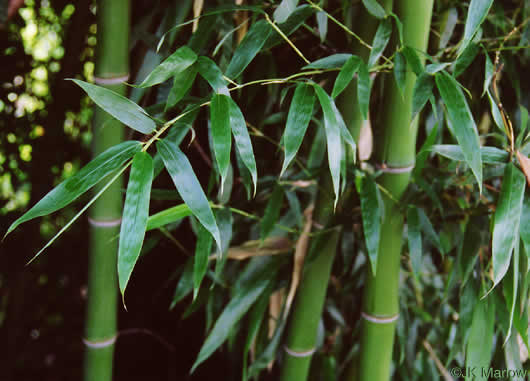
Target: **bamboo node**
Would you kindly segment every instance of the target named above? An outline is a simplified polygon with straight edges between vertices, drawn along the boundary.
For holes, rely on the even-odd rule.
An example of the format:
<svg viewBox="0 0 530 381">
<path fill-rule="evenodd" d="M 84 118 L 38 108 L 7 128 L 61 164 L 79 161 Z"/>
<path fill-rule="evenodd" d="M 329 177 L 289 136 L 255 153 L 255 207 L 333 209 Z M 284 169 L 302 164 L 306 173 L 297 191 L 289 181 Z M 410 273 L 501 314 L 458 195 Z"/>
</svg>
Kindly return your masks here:
<svg viewBox="0 0 530 381">
<path fill-rule="evenodd" d="M 284 351 L 291 356 L 301 358 L 310 356 L 314 354 L 316 350 L 316 348 L 313 348 L 309 350 L 300 352 L 299 351 L 295 351 L 291 349 L 290 349 L 286 346 L 284 346 Z"/>
<path fill-rule="evenodd" d="M 120 225 L 122 220 L 120 217 L 119 219 L 104 221 L 106 220 L 95 220 L 89 217 L 88 216 L 88 221 L 90 225 L 97 227 L 112 227 Z"/>
<path fill-rule="evenodd" d="M 384 164 L 377 165 L 377 168 L 382 171 L 380 172 L 387 173 L 398 174 L 411 172 L 414 168 L 416 163 L 412 163 L 411 165 L 400 167 L 388 166 L 387 164 L 383 163 Z"/>
<path fill-rule="evenodd" d="M 375 324 L 389 324 L 394 322 L 398 320 L 399 316 L 399 313 L 392 316 L 384 316 L 386 317 L 370 315 L 364 312 L 361 312 L 361 317 L 366 320 Z"/>
<path fill-rule="evenodd" d="M 111 77 L 100 77 L 94 76 L 94 83 L 98 85 L 111 85 L 120 84 L 129 80 L 129 75 L 127 72 L 127 74 L 119 76 Z"/>
<path fill-rule="evenodd" d="M 118 335 L 115 335 L 110 338 L 105 340 L 97 341 L 91 341 L 87 339 L 83 338 L 82 339 L 83 342 L 87 347 L 95 349 L 104 348 L 112 345 L 116 342 L 117 336 Z"/>
</svg>

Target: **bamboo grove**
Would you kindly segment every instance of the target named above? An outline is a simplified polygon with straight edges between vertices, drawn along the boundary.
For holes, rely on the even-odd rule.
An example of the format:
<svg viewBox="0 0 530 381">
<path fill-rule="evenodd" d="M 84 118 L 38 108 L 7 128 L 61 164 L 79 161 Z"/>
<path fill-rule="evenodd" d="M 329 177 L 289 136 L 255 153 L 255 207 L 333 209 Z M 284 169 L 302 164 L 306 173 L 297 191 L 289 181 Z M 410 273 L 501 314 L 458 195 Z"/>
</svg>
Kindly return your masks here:
<svg viewBox="0 0 530 381">
<path fill-rule="evenodd" d="M 528 125 L 529 85 L 522 79 L 530 61 L 530 2 L 474 0 L 464 2 L 423 0 L 301 1 L 180 1 L 173 5 L 151 37 L 156 41 L 140 63 L 136 74 L 129 77 L 129 0 L 98 2 L 98 51 L 95 84 L 78 78 L 70 79 L 95 102 L 93 160 L 55 188 L 12 224 L 7 234 L 26 221 L 55 212 L 93 190 L 79 212 L 33 259 L 89 209 L 91 261 L 86 332 L 85 380 L 112 380 L 113 345 L 117 337 L 116 308 L 127 305 L 127 287 L 142 259 L 163 238 L 180 244 L 185 230 L 193 233 L 192 254 L 182 260 L 170 309 L 178 303 L 189 303 L 187 314 L 206 314 L 206 330 L 195 335 L 204 342 L 190 371 L 207 366 L 209 357 L 224 346 L 228 348 L 235 379 L 326 380 L 374 380 L 459 379 L 465 369 L 528 369 L 528 300 L 530 260 L 530 199 L 525 185 L 530 182 Z M 487 372 L 473 377 L 487 380 Z"/>
</svg>

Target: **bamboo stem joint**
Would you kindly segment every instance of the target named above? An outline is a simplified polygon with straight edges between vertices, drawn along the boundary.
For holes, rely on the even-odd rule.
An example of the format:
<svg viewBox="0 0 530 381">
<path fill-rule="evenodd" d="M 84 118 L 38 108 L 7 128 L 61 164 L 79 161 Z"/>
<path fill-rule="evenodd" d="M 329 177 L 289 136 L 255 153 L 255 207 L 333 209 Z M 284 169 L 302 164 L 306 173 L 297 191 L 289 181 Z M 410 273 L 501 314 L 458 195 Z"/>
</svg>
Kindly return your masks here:
<svg viewBox="0 0 530 381">
<path fill-rule="evenodd" d="M 310 356 L 314 354 L 316 350 L 316 348 L 313 348 L 309 350 L 300 352 L 299 351 L 295 351 L 291 349 L 290 349 L 286 346 L 284 346 L 284 349 L 287 354 L 293 357 L 296 357 L 301 358 Z"/>
<path fill-rule="evenodd" d="M 113 227 L 117 226 L 121 224 L 122 219 L 120 218 L 113 220 L 96 220 L 89 217 L 88 216 L 88 221 L 90 225 L 97 227 Z"/>
<path fill-rule="evenodd" d="M 83 343 L 88 347 L 93 349 L 104 348 L 112 345 L 116 342 L 117 336 L 118 335 L 115 335 L 111 337 L 111 338 L 99 341 L 90 341 L 84 338 L 82 338 Z"/>
<path fill-rule="evenodd" d="M 120 84 L 129 80 L 129 73 L 126 73 L 128 74 L 112 77 L 100 77 L 94 76 L 94 83 L 98 85 L 111 85 Z"/>
<path fill-rule="evenodd" d="M 383 316 L 376 316 L 368 314 L 364 312 L 361 312 L 361 314 L 362 318 L 366 320 L 375 324 L 389 324 L 394 322 L 398 320 L 399 316 L 399 314 L 398 314 L 391 316 L 381 317 Z"/>
</svg>

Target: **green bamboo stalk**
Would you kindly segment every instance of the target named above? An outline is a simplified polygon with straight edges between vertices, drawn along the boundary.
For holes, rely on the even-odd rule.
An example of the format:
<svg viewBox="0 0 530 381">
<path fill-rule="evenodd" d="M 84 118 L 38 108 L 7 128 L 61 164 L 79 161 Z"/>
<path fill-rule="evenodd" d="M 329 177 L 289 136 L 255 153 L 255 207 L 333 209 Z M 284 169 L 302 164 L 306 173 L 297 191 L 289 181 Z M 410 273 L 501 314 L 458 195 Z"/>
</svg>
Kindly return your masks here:
<svg viewBox="0 0 530 381">
<path fill-rule="evenodd" d="M 112 380 L 114 344 L 117 334 L 117 250 L 118 242 L 115 238 L 119 231 L 122 208 L 122 181 L 116 181 L 92 206 L 89 213 L 90 223 L 90 255 L 88 281 L 88 294 L 84 342 L 86 347 L 84 361 L 84 381 L 108 381 Z M 129 0 L 116 0 L 108 1 L 100 0 L 97 4 L 97 43 L 95 70 L 95 78 L 97 83 L 125 96 L 126 87 L 123 83 L 127 78 L 129 67 L 128 61 L 129 51 Z M 95 107 L 93 119 L 93 156 L 123 141 L 124 129 L 120 123 L 100 108 Z M 95 192 L 102 188 L 95 188 Z"/>
<path fill-rule="evenodd" d="M 399 200 L 409 183 L 410 171 L 414 165 L 417 128 L 417 119 L 411 124 L 411 114 L 413 87 L 416 79 L 414 73 L 408 72 L 403 97 L 399 91 L 393 78 L 386 94 L 381 123 L 381 136 L 374 141 L 381 143 L 376 146 L 376 157 L 379 162 L 388 168 L 378 179 L 380 185 L 388 191 L 390 196 L 384 195 L 385 217 L 382 224 L 376 276 L 372 274 L 370 266 L 367 266 L 369 272 L 364 290 L 363 305 L 363 317 L 359 371 L 359 380 L 383 381 L 389 379 L 396 321 L 399 311 L 398 290 L 399 286 L 400 255 L 402 242 L 403 216 L 394 200 Z M 432 12 L 433 0 L 395 0 L 395 12 L 403 23 L 405 44 L 420 51 L 426 51 Z"/>
<path fill-rule="evenodd" d="M 292 310 L 289 324 L 285 350 L 285 357 L 282 367 L 280 381 L 298 380 L 302 381 L 307 379 L 313 352 L 316 345 L 318 327 L 324 304 L 328 284 L 340 234 L 340 229 L 335 228 L 312 239 L 308 257 L 314 259 L 304 265 L 304 269 Z M 333 213 L 334 199 L 330 173 L 326 171 L 322 177 L 322 186 L 319 192 L 313 220 L 319 224 L 326 227 L 330 224 Z"/>
</svg>

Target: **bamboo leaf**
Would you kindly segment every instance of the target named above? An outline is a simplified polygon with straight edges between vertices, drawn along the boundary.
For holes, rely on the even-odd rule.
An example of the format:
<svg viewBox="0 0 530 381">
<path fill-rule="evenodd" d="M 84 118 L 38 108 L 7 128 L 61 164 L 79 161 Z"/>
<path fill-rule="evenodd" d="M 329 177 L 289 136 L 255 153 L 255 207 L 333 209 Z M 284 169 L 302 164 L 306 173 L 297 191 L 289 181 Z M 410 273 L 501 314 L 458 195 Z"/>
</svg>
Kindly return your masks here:
<svg viewBox="0 0 530 381">
<path fill-rule="evenodd" d="M 378 191 L 376 183 L 370 176 L 367 175 L 362 178 L 360 185 L 360 193 L 361 212 L 365 241 L 372 272 L 375 277 L 377 266 L 377 261 L 380 237 L 381 223 L 381 211 L 378 198 Z"/>
<path fill-rule="evenodd" d="M 466 350 L 466 369 L 473 369 L 480 370 L 489 368 L 493 344 L 494 325 L 495 317 L 495 310 L 492 300 L 485 299 L 477 302 L 474 309 Z M 476 372 L 476 376 L 475 380 L 488 380 L 481 372 Z"/>
<path fill-rule="evenodd" d="M 509 153 L 496 147 L 484 146 L 480 148 L 480 152 L 483 163 L 490 164 L 503 164 L 507 162 L 509 158 Z M 433 145 L 429 150 L 452 160 L 459 161 L 465 161 L 464 154 L 461 147 L 457 145 Z"/>
<path fill-rule="evenodd" d="M 416 50 L 408 46 L 404 46 L 406 47 L 403 47 L 402 52 L 405 57 L 408 64 L 413 72 L 418 76 L 423 72 L 423 65 L 421 61 L 421 60 L 417 54 Z"/>
<path fill-rule="evenodd" d="M 363 4 L 368 12 L 373 16 L 379 19 L 381 19 L 385 18 L 386 14 L 386 12 L 384 8 L 376 1 L 378 0 L 362 0 Z"/>
<path fill-rule="evenodd" d="M 194 262 L 194 258 L 190 257 L 185 263 L 183 271 L 177 284 L 174 293 L 171 304 L 169 308 L 170 310 L 174 308 L 178 302 L 179 302 L 183 299 L 191 292 L 193 288 Z"/>
<path fill-rule="evenodd" d="M 503 284 L 503 293 L 505 297 L 506 305 L 509 312 L 508 327 L 504 344 L 505 346 L 510 337 L 513 326 L 515 312 L 517 308 L 518 283 L 519 275 L 519 238 L 517 237 L 514 247 L 513 251 L 513 255 L 512 266 L 507 274 L 507 280 Z"/>
<path fill-rule="evenodd" d="M 334 204 L 334 208 L 336 205 L 339 197 L 340 181 L 340 164 L 342 153 L 342 148 L 341 133 L 334 109 L 333 108 L 329 95 L 319 86 L 315 84 L 314 88 L 323 112 L 327 143 L 328 161 L 332 179 L 335 197 Z"/>
<path fill-rule="evenodd" d="M 276 9 L 273 15 L 274 19 L 274 21 L 278 23 L 282 23 L 286 21 L 296 8 L 297 4 L 298 4 L 298 0 L 283 0 L 280 4 Z"/>
<path fill-rule="evenodd" d="M 230 124 L 239 156 L 247 169 L 249 170 L 254 187 L 254 196 L 256 193 L 258 177 L 257 176 L 257 167 L 251 141 L 243 114 L 237 104 L 230 98 L 228 98 L 229 106 L 229 110 Z"/>
<path fill-rule="evenodd" d="M 303 70 L 312 69 L 328 69 L 341 68 L 352 55 L 348 54 L 340 53 L 342 54 L 334 54 L 315 61 L 307 65 L 302 68 Z"/>
<path fill-rule="evenodd" d="M 456 139 L 461 147 L 466 161 L 473 173 L 478 183 L 480 193 L 482 190 L 482 161 L 480 153 L 480 143 L 477 128 L 471 114 L 471 112 L 463 94 L 456 80 L 444 72 L 438 72 L 435 77 L 438 89 L 447 108 L 449 120 L 453 127 Z"/>
<path fill-rule="evenodd" d="M 315 8 L 307 4 L 303 4 L 305 5 L 298 6 L 289 16 L 284 22 L 278 24 L 279 29 L 282 31 L 285 36 L 289 36 L 301 27 L 307 19 L 315 12 Z M 272 33 L 266 43 L 263 49 L 269 49 L 281 43 L 285 42 L 284 38 L 278 33 Z"/>
<path fill-rule="evenodd" d="M 195 300 L 197 296 L 200 286 L 208 268 L 208 260 L 212 247 L 213 240 L 211 234 L 201 225 L 199 225 L 194 258 L 193 283 L 193 300 Z"/>
<path fill-rule="evenodd" d="M 201 56 L 197 60 L 197 68 L 199 73 L 210 85 L 216 93 L 223 94 L 229 97 L 229 93 L 227 85 L 227 81 L 224 79 L 223 74 L 215 62 L 207 57 Z"/>
<path fill-rule="evenodd" d="M 221 94 L 214 94 L 211 101 L 210 108 L 211 129 L 215 156 L 221 176 L 221 184 L 224 184 L 228 172 L 228 168 L 230 164 L 231 142 L 230 113 L 230 99 L 228 96 Z"/>
<path fill-rule="evenodd" d="M 118 258 L 118 274 L 120 290 L 124 299 L 126 288 L 132 273 L 134 267 L 139 257 L 145 235 L 149 211 L 149 203 L 151 187 L 153 179 L 153 160 L 149 154 L 145 152 L 138 152 L 134 156 L 127 188 L 120 231 Z"/>
<path fill-rule="evenodd" d="M 421 226 L 422 231 L 425 233 L 426 238 L 428 238 L 430 242 L 436 246 L 440 253 L 445 254 L 445 251 L 435 230 L 431 222 L 425 212 L 422 208 L 417 208 L 419 219 Z"/>
<path fill-rule="evenodd" d="M 338 75 L 333 88 L 332 94 L 332 98 L 336 98 L 348 85 L 352 80 L 354 76 L 358 70 L 361 63 L 361 59 L 356 56 L 351 56 L 344 64 L 341 69 Z"/>
<path fill-rule="evenodd" d="M 186 94 L 193 84 L 196 77 L 197 72 L 197 68 L 194 64 L 181 72 L 175 75 L 174 79 L 173 86 L 168 96 L 166 105 L 165 110 L 169 109 L 176 105 Z"/>
<path fill-rule="evenodd" d="M 416 116 L 423 108 L 432 94 L 433 92 L 434 81 L 432 76 L 424 72 L 417 79 L 413 90 L 412 107 L 412 113 L 411 120 L 414 120 Z"/>
<path fill-rule="evenodd" d="M 522 214 L 521 212 L 520 234 L 521 238 L 524 244 L 525 250 L 530 260 L 530 197 L 525 197 L 523 203 Z"/>
<path fill-rule="evenodd" d="M 316 17 L 319 34 L 321 43 L 323 43 L 326 39 L 327 34 L 328 30 L 328 18 L 326 12 L 320 11 L 316 13 Z"/>
<path fill-rule="evenodd" d="M 221 247 L 220 233 L 214 217 L 211 208 L 191 165 L 186 156 L 182 153 L 177 145 L 169 141 L 161 140 L 157 144 L 157 149 L 160 154 L 169 173 L 176 187 L 179 194 L 199 221 L 213 236 L 218 246 Z"/>
<path fill-rule="evenodd" d="M 506 167 L 500 194 L 494 218 L 494 223 L 492 245 L 494 288 L 500 282 L 508 270 L 513 250 L 519 237 L 519 229 L 523 205 L 524 192 L 526 183 L 524 175 L 510 162 Z"/>
<path fill-rule="evenodd" d="M 464 36 L 461 44 L 459 50 L 459 56 L 464 51 L 472 40 L 481 25 L 485 19 L 493 3 L 493 0 L 472 0 L 469 6 L 468 13 L 465 25 Z"/>
<path fill-rule="evenodd" d="M 284 196 L 284 192 L 281 186 L 276 185 L 269 200 L 265 209 L 264 215 L 260 225 L 260 241 L 263 242 L 267 237 L 277 223 L 279 218 L 281 209 L 283 202 Z"/>
<path fill-rule="evenodd" d="M 136 153 L 141 150 L 141 143 L 137 141 L 128 141 L 119 144 L 108 149 L 96 157 L 78 172 L 61 183 L 47 194 L 28 211 L 14 222 L 10 226 L 5 235 L 8 234 L 21 224 L 34 218 L 47 215 L 65 207 L 121 166 Z"/>
<path fill-rule="evenodd" d="M 391 18 L 384 18 L 380 23 L 377 30 L 372 43 L 372 47 L 368 61 L 368 67 L 373 67 L 377 62 L 381 56 L 389 41 L 392 31 L 392 22 Z"/>
<path fill-rule="evenodd" d="M 182 72 L 195 63 L 197 56 L 195 52 L 186 46 L 183 46 L 178 49 L 159 65 L 155 68 L 139 86 L 143 88 L 152 86 L 164 82 L 171 77 Z"/>
<path fill-rule="evenodd" d="M 210 357 L 213 352 L 222 345 L 227 338 L 231 330 L 265 290 L 271 281 L 270 272 L 274 267 L 269 264 L 261 266 L 261 270 L 254 273 L 237 287 L 233 286 L 236 292 L 217 320 L 210 334 L 204 343 L 196 360 L 190 372 L 192 372 L 203 362 Z"/>
<path fill-rule="evenodd" d="M 453 74 L 455 78 L 462 74 L 473 61 L 480 50 L 478 45 L 472 42 L 458 57 L 454 64 Z"/>
<path fill-rule="evenodd" d="M 408 208 L 407 213 L 407 225 L 409 253 L 410 257 L 413 275 L 415 279 L 419 281 L 419 274 L 421 269 L 422 261 L 422 249 L 421 230 L 419 214 L 417 208 L 412 206 Z"/>
<path fill-rule="evenodd" d="M 393 71 L 397 86 L 402 96 L 403 96 L 404 92 L 405 85 L 406 79 L 406 61 L 405 57 L 401 52 L 397 51 L 394 58 L 394 67 Z"/>
<path fill-rule="evenodd" d="M 133 129 L 145 134 L 149 134 L 156 128 L 156 124 L 148 115 L 145 110 L 130 100 L 108 89 L 79 80 L 70 79 L 81 87 L 96 104 L 119 121 Z"/>
<path fill-rule="evenodd" d="M 166 209 L 155 214 L 150 216 L 149 217 L 147 222 L 146 231 L 152 230 L 180 220 L 193 214 L 187 204 L 181 204 L 176 206 Z"/>
<path fill-rule="evenodd" d="M 311 86 L 306 84 L 299 84 L 295 90 L 287 118 L 285 131 L 283 139 L 285 146 L 285 157 L 280 176 L 282 175 L 296 155 L 305 135 L 308 126 L 312 116 L 315 98 L 314 92 Z"/>
<path fill-rule="evenodd" d="M 359 67 L 358 78 L 358 101 L 360 110 L 364 120 L 368 120 L 368 115 L 370 99 L 371 89 L 371 81 L 369 71 L 367 65 L 362 61 Z"/>
<path fill-rule="evenodd" d="M 267 40 L 272 31 L 272 28 L 268 22 L 264 20 L 260 20 L 252 25 L 248 32 L 237 48 L 226 70 L 226 75 L 231 78 L 237 78 L 254 58 L 259 52 Z"/>
</svg>

